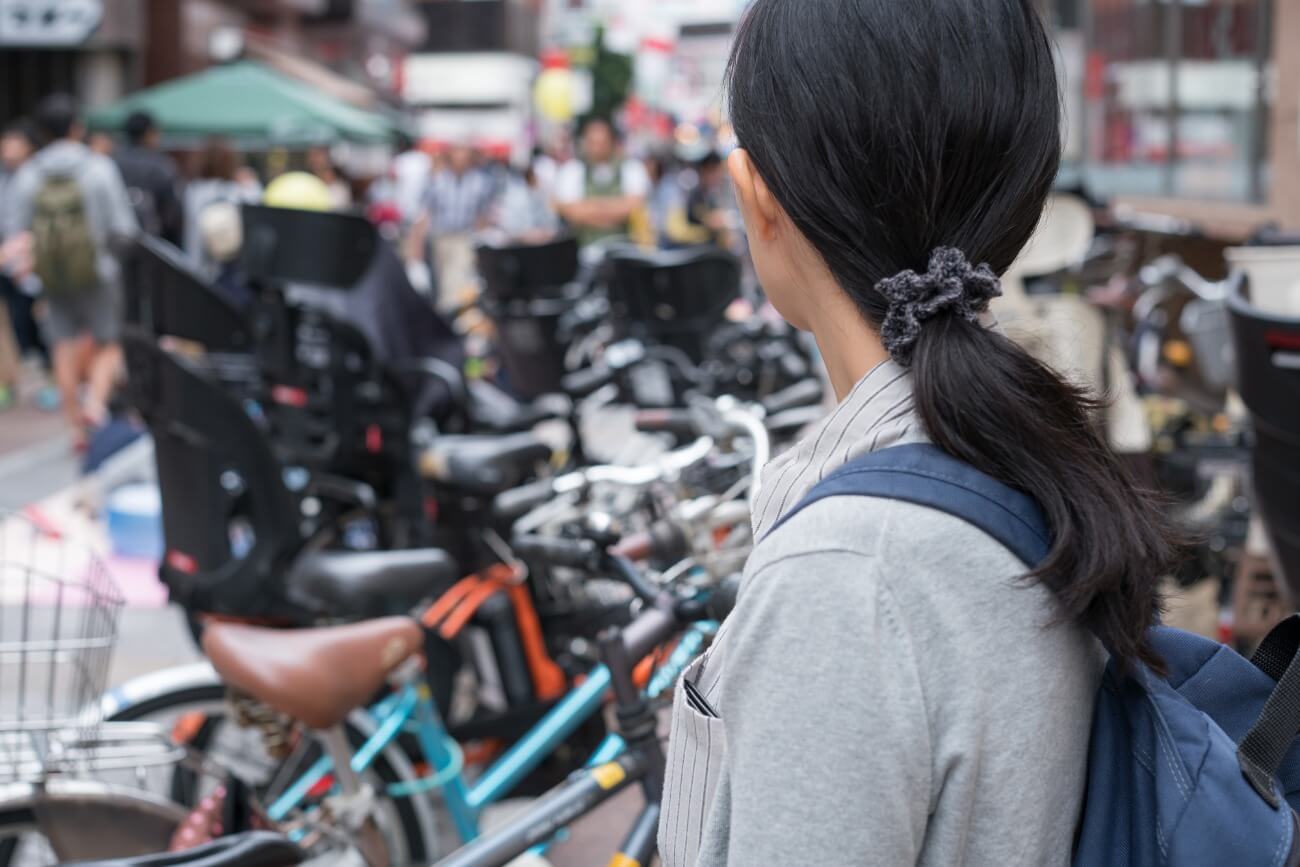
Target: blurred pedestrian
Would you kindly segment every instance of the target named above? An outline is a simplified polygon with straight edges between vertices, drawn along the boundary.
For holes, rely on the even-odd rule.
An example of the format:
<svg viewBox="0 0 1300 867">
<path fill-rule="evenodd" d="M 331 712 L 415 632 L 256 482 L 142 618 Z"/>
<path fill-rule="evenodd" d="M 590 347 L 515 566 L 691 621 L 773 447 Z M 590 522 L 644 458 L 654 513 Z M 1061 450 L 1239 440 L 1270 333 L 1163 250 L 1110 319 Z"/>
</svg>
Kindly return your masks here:
<svg viewBox="0 0 1300 867">
<path fill-rule="evenodd" d="M 236 258 L 242 243 L 242 225 L 239 208 L 242 203 L 256 203 L 262 195 L 260 183 L 239 180 L 241 164 L 240 157 L 224 139 L 213 138 L 208 140 L 200 157 L 196 176 L 187 186 L 184 199 L 184 249 L 201 273 L 229 295 L 234 302 L 241 305 L 248 300 L 247 290 L 234 272 Z"/>
<path fill-rule="evenodd" d="M 86 142 L 90 150 L 97 154 L 110 157 L 113 156 L 116 149 L 116 143 L 113 137 L 110 133 L 103 131 L 95 131 L 88 135 Z"/>
<path fill-rule="evenodd" d="M 651 153 L 644 163 L 651 186 L 651 190 L 645 201 L 642 232 L 645 236 L 636 239 L 643 247 L 663 247 L 675 245 L 669 235 L 670 220 L 673 214 L 683 209 L 683 193 L 680 187 L 680 174 L 670 152 Z"/>
<path fill-rule="evenodd" d="M 8 189 L 0 229 L 7 236 L 31 232 L 33 269 L 41 280 L 46 308 L 44 326 L 53 351 L 55 378 L 62 394 L 64 409 L 78 450 L 85 447 L 88 426 L 98 427 L 107 420 L 108 401 L 121 367 L 120 254 L 139 229 L 122 176 L 112 160 L 94 153 L 82 142 L 83 132 L 73 100 L 65 95 L 52 95 L 41 103 L 36 121 L 48 143 L 19 169 Z M 89 385 L 83 402 L 80 391 L 83 384 Z"/>
<path fill-rule="evenodd" d="M 686 220 L 690 226 L 699 230 L 705 242 L 724 247 L 729 246 L 731 229 L 734 222 L 731 204 L 732 200 L 728 193 L 723 159 L 712 150 L 696 164 L 697 182 L 687 195 L 685 212 Z"/>
<path fill-rule="evenodd" d="M 404 135 L 400 139 L 401 152 L 394 157 L 392 167 L 395 202 L 401 213 L 403 220 L 408 224 L 418 217 L 433 168 L 433 161 L 429 154 L 418 147 L 414 139 Z"/>
<path fill-rule="evenodd" d="M 492 226 L 512 240 L 528 243 L 542 243 L 554 237 L 559 228 L 559 219 L 552 206 L 550 197 L 541 185 L 535 168 L 531 164 L 520 174 L 514 175 L 507 181 L 503 192 L 495 203 L 492 221 Z"/>
<path fill-rule="evenodd" d="M 335 162 L 328 148 L 324 147 L 314 147 L 307 151 L 306 160 L 307 169 L 325 183 L 329 191 L 333 210 L 345 210 L 351 207 L 352 203 L 351 183 Z"/>
<path fill-rule="evenodd" d="M 425 200 L 428 230 L 432 232 L 435 266 L 437 270 L 441 305 L 445 307 L 456 305 L 462 292 L 473 285 L 476 278 L 472 233 L 486 227 L 491 203 L 491 183 L 485 173 L 475 167 L 475 152 L 465 144 L 455 144 L 448 150 L 446 168 L 435 173 L 431 180 Z"/>
<path fill-rule="evenodd" d="M 173 159 L 161 151 L 161 132 L 153 116 L 145 111 L 135 111 L 127 117 L 124 128 L 127 143 L 112 154 L 126 186 L 137 221 L 142 231 L 179 246 L 182 238 L 182 213 L 179 171 Z"/>
<path fill-rule="evenodd" d="M 584 124 L 581 135 L 581 158 L 569 161 L 560 171 L 556 180 L 555 197 L 560 215 L 574 228 L 581 242 L 588 244 L 608 237 L 628 234 L 631 215 L 643 205 L 650 192 L 651 181 L 641 161 L 624 158 L 620 155 L 617 134 L 612 124 L 604 118 L 589 118 Z"/>
<path fill-rule="evenodd" d="M 480 149 L 482 157 L 481 169 L 488 180 L 489 194 L 489 203 L 494 203 L 504 195 L 507 188 L 517 176 L 511 165 L 511 157 L 512 149 L 508 143 L 492 142 Z"/>
<path fill-rule="evenodd" d="M 544 148 L 535 149 L 532 162 L 540 186 L 553 198 L 560 169 L 573 157 L 573 147 L 571 135 L 566 129 L 560 129 L 549 139 Z"/>
<path fill-rule="evenodd" d="M 39 281 L 29 274 L 24 279 L 15 276 L 30 271 L 30 238 L 21 234 L 9 239 L 4 235 L 4 227 L 0 224 L 0 410 L 10 406 L 16 401 L 21 358 L 28 352 L 37 352 L 48 365 L 48 353 L 33 316 L 34 296 L 39 290 Z M 20 167 L 28 160 L 38 147 L 38 133 L 33 124 L 25 120 L 17 120 L 8 125 L 0 135 L 0 215 L 8 209 L 8 189 Z"/>
</svg>

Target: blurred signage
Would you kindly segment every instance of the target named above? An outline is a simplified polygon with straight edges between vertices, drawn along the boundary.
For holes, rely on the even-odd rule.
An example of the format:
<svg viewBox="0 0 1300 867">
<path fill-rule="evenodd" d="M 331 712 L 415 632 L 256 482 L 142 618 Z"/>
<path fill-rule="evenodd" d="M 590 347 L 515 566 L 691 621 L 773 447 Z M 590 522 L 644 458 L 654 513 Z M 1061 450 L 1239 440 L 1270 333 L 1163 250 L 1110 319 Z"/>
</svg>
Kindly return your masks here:
<svg viewBox="0 0 1300 867">
<path fill-rule="evenodd" d="M 81 44 L 93 34 L 103 19 L 103 0 L 0 0 L 0 45 L 63 46 Z"/>
<path fill-rule="evenodd" d="M 1254 60 L 1195 61 L 1181 60 L 1172 71 L 1168 61 L 1152 60 L 1112 64 L 1108 74 L 1118 87 L 1118 102 L 1122 107 L 1135 110 L 1149 108 L 1163 110 L 1169 105 L 1171 82 L 1176 86 L 1179 105 L 1185 109 L 1202 110 L 1248 110 L 1254 106 L 1258 97 L 1258 73 Z"/>
<path fill-rule="evenodd" d="M 487 105 L 529 103 L 538 63 L 530 58 L 506 52 L 474 52 L 470 53 L 431 53 L 413 54 L 406 57 L 402 74 L 402 96 L 408 105 L 417 106 Z"/>
</svg>

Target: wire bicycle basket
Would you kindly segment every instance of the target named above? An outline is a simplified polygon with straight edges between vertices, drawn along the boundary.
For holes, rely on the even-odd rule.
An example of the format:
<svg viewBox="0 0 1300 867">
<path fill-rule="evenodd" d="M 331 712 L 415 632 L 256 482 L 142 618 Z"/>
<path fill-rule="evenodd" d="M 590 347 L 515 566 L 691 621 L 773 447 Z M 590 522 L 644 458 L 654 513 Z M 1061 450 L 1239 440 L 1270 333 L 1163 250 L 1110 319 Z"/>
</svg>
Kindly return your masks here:
<svg viewBox="0 0 1300 867">
<path fill-rule="evenodd" d="M 110 766 L 134 767 L 151 754 L 165 754 L 152 726 L 113 724 L 111 734 L 103 735 L 99 700 L 107 680 L 124 599 L 103 561 L 89 548 L 52 533 L 20 517 L 0 511 L 0 783 L 37 781 L 55 773 L 79 773 Z"/>
</svg>

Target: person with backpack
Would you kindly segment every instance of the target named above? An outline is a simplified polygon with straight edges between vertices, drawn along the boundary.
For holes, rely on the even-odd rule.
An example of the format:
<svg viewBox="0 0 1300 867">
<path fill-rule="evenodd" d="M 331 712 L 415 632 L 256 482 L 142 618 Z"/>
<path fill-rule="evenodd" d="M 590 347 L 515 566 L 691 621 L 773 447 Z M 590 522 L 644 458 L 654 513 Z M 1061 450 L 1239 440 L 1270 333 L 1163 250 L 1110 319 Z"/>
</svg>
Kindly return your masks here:
<svg viewBox="0 0 1300 867">
<path fill-rule="evenodd" d="M 52 349 L 55 378 L 78 449 L 84 446 L 88 426 L 96 427 L 106 421 L 108 401 L 122 364 L 119 336 L 121 325 L 120 255 L 139 229 L 122 177 L 111 159 L 92 153 L 81 140 L 83 131 L 72 99 L 65 95 L 51 95 L 40 104 L 36 122 L 49 143 L 22 165 L 7 189 L 5 210 L 0 219 L 6 238 L 30 232 L 32 269 L 41 282 L 46 337 Z M 87 386 L 83 402 L 81 386 Z"/>
<path fill-rule="evenodd" d="M 1159 611 L 1158 582 L 1178 554 L 1177 536 L 1152 497 L 1138 488 L 1106 444 L 1095 400 L 1000 332 L 986 305 L 1039 222 L 1061 157 L 1059 93 L 1051 43 L 1032 0 L 932 0 L 902 4 L 869 0 L 754 0 L 738 28 L 730 63 L 728 103 L 739 146 L 727 159 L 758 275 L 771 302 L 792 325 L 814 334 L 840 404 L 806 438 L 764 468 L 754 502 L 755 544 L 735 608 L 707 654 L 687 669 L 674 709 L 658 843 L 664 865 L 1068 865 L 1084 804 L 1091 725 L 1108 650 L 1122 670 L 1163 667 L 1149 632 Z"/>
<path fill-rule="evenodd" d="M 161 133 L 153 114 L 139 109 L 128 116 L 123 127 L 127 143 L 114 151 L 113 158 L 119 168 L 141 231 L 164 239 L 177 246 L 182 243 L 183 215 L 180 175 L 174 160 L 160 149 Z"/>
<path fill-rule="evenodd" d="M 238 274 L 237 258 L 242 242 L 241 204 L 258 202 L 262 194 L 261 183 L 241 181 L 240 174 L 242 164 L 239 154 L 224 139 L 212 138 L 206 142 L 199 159 L 197 173 L 184 189 L 184 250 L 201 274 L 224 292 L 238 306 L 245 306 L 250 299 L 249 291 Z"/>
</svg>

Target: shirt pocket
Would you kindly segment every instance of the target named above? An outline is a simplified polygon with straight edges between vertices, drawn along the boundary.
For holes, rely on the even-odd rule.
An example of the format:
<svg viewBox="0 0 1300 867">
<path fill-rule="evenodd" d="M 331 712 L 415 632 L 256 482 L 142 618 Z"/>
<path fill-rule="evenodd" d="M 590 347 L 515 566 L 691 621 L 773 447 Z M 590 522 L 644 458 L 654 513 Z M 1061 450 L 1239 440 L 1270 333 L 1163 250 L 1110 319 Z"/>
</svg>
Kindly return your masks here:
<svg viewBox="0 0 1300 867">
<path fill-rule="evenodd" d="M 696 862 L 703 837 L 704 826 L 723 772 L 726 739 L 723 719 L 706 715 L 692 708 L 680 683 L 675 691 L 666 766 L 659 836 L 660 857 L 664 867 L 688 867 Z M 695 684 L 706 660 L 706 656 L 693 662 L 681 676 Z"/>
</svg>

